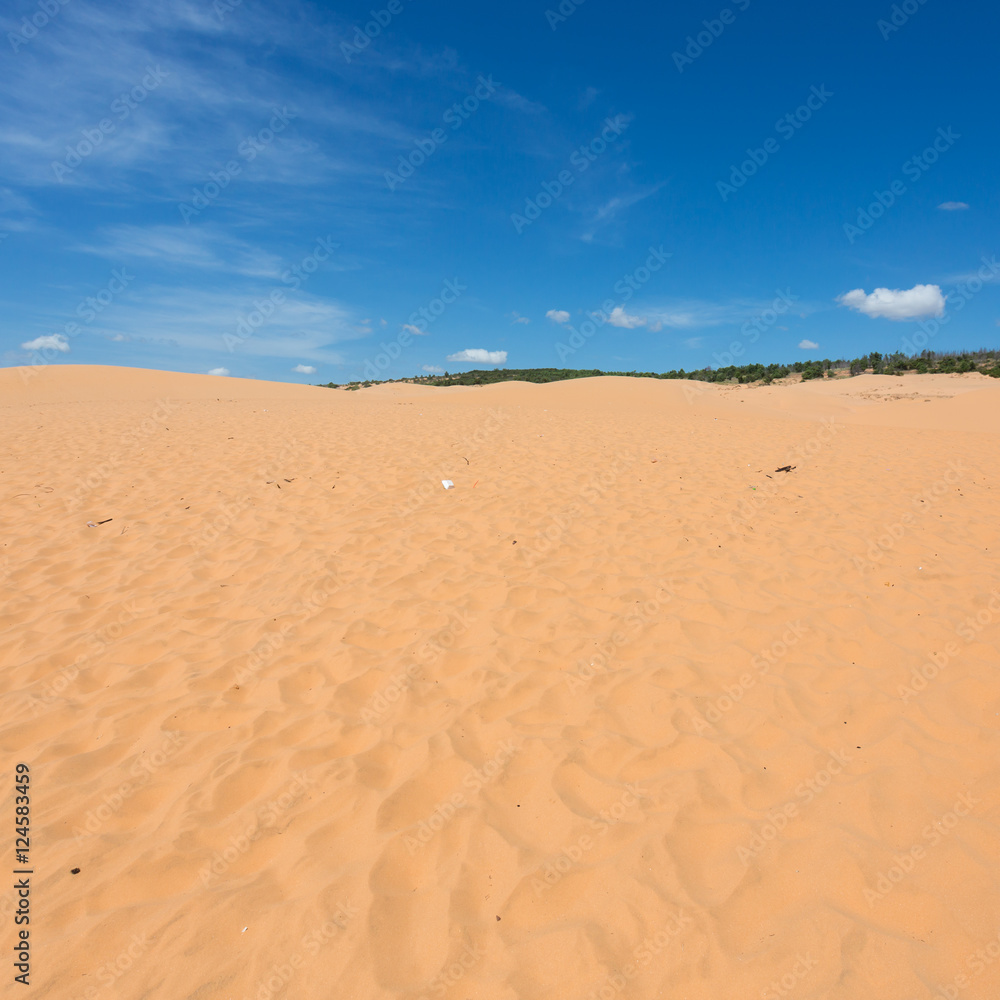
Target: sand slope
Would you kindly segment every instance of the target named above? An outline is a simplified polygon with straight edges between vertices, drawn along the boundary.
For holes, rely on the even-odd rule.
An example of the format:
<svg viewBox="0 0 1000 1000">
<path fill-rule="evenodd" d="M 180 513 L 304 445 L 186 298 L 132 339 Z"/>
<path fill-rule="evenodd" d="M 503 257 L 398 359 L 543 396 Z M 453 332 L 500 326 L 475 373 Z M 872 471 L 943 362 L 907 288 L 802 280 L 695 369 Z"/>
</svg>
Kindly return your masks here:
<svg viewBox="0 0 1000 1000">
<path fill-rule="evenodd" d="M 460 389 L 390 386 L 354 392 L 125 369 L 64 366 L 0 372 L 1 735 L 6 758 L 33 766 L 34 997 L 313 998 L 492 1000 L 805 998 L 908 1000 L 945 996 L 990 1000 L 1000 992 L 1000 573 L 1000 383 L 977 376 L 928 376 L 747 389 L 621 378 Z"/>
</svg>

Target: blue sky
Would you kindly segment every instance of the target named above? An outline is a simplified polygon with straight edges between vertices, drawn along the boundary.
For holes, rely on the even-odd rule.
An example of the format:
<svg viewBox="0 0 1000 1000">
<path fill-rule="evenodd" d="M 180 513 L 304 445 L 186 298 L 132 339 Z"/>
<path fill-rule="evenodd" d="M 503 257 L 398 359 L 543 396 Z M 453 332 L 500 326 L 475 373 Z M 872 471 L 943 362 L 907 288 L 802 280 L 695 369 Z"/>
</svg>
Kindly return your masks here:
<svg viewBox="0 0 1000 1000">
<path fill-rule="evenodd" d="M 816 6 L 756 1 L 613 5 L 598 0 L 488 4 L 399 0 L 338 4 L 216 0 L 123 4 L 85 0 L 16 0 L 6 7 L 0 76 L 0 259 L 3 263 L 2 364 L 59 363 L 111 364 L 304 382 L 396 377 L 493 365 L 655 370 L 855 355 L 872 350 L 993 346 L 1000 338 L 1000 253 L 995 76 L 999 13 L 992 3 L 850 2 Z"/>
</svg>

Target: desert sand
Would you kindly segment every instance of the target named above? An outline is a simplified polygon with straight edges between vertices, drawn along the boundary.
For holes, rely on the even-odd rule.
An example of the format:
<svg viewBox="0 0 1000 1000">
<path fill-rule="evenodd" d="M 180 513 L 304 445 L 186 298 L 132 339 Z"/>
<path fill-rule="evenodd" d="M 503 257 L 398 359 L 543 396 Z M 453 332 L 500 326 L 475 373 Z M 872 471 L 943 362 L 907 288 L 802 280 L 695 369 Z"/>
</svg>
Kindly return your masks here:
<svg viewBox="0 0 1000 1000">
<path fill-rule="evenodd" d="M 1000 382 L 979 375 L 876 377 L 753 389 L 619 378 L 445 389 L 395 384 L 356 392 L 120 368 L 58 366 L 0 371 L 0 579 L 3 585 L 0 721 L 11 803 L 14 763 L 32 767 L 32 988 L 15 994 L 43 998 L 446 1000 L 774 1000 L 991 1000 L 1000 994 L 1000 524 Z M 16 896 L 0 893 L 9 956 Z"/>
</svg>

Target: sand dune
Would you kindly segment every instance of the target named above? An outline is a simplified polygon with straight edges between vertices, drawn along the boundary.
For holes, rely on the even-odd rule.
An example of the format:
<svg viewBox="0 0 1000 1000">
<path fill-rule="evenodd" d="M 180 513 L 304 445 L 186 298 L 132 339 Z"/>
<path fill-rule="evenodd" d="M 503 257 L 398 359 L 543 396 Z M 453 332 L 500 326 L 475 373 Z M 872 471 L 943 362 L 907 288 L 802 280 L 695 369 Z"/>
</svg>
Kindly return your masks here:
<svg viewBox="0 0 1000 1000">
<path fill-rule="evenodd" d="M 451 389 L 398 385 L 353 392 L 131 369 L 57 366 L 0 371 L 3 612 L 0 734 L 7 760 L 32 765 L 32 995 L 41 998 L 302 998 L 494 1000 L 809 998 L 836 1000 L 992 1000 L 1000 991 L 1000 573 L 1000 382 L 977 376 L 874 377 L 753 389 L 618 378 Z M 17 903 L 10 889 L 0 895 L 5 922 Z"/>
</svg>

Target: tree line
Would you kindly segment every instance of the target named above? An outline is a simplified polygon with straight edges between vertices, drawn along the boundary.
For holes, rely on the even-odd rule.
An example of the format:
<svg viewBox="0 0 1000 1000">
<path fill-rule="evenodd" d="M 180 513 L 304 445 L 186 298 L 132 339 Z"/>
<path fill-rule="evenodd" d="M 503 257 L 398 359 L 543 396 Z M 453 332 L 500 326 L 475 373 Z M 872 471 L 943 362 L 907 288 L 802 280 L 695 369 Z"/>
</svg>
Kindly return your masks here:
<svg viewBox="0 0 1000 1000">
<path fill-rule="evenodd" d="M 389 382 L 403 382 L 436 386 L 483 385 L 509 381 L 545 383 L 570 379 L 615 376 L 667 379 L 687 379 L 714 383 L 767 384 L 800 372 L 803 380 L 850 376 L 868 373 L 888 375 L 978 372 L 1000 379 L 1000 351 L 992 348 L 973 351 L 944 353 L 924 351 L 917 355 L 906 355 L 900 352 L 889 354 L 875 352 L 853 359 L 832 359 L 798 361 L 791 364 L 751 364 L 716 368 L 708 367 L 690 371 L 681 369 L 664 372 L 616 371 L 543 368 L 519 369 L 503 368 L 471 371 L 376 381 L 369 380 L 324 384 L 330 388 L 358 389 Z"/>
</svg>

